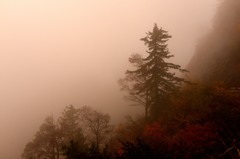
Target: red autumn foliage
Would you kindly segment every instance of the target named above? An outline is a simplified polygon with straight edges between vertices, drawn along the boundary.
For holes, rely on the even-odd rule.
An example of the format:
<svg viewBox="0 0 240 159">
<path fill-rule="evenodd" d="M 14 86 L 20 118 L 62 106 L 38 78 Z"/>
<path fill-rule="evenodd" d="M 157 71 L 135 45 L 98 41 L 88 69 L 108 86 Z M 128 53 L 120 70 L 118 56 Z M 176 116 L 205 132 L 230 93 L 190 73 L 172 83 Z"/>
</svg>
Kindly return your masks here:
<svg viewBox="0 0 240 159">
<path fill-rule="evenodd" d="M 166 133 L 165 133 L 163 128 L 161 127 L 159 123 L 156 122 L 151 124 L 146 125 L 145 130 L 144 128 L 143 136 L 146 140 L 147 142 L 151 144 L 151 146 L 155 147 L 159 146 L 159 144 L 167 143 L 168 141 L 167 142 L 167 137 Z"/>
<path fill-rule="evenodd" d="M 212 147 L 215 143 L 217 137 L 214 126 L 213 125 L 209 123 L 206 123 L 202 125 L 201 124 L 197 124 L 188 126 L 184 129 L 180 130 L 176 135 L 172 143 L 177 145 L 180 143 L 184 143 L 185 148 L 193 152 L 193 151 L 198 152 L 202 151 L 206 148 L 208 147 L 208 148 Z"/>
</svg>

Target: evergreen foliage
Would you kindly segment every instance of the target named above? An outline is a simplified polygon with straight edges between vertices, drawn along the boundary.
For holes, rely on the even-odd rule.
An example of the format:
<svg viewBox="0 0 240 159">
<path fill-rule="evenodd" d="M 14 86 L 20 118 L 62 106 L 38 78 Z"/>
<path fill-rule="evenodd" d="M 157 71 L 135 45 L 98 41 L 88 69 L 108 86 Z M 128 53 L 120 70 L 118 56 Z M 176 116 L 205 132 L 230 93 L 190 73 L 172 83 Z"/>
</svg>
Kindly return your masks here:
<svg viewBox="0 0 240 159">
<path fill-rule="evenodd" d="M 171 37 L 168 32 L 159 27 L 155 23 L 153 30 L 148 32 L 146 37 L 141 39 L 145 44 L 148 48 L 147 52 L 148 56 L 144 58 L 139 59 L 136 55 L 135 58 L 130 58 L 129 61 L 134 64 L 137 68 L 133 71 L 127 70 L 125 80 L 126 78 L 125 88 L 127 84 L 132 84 L 131 88 L 129 92 L 131 96 L 136 95 L 136 94 L 141 97 L 144 97 L 145 101 L 145 114 L 147 119 L 150 115 L 152 118 L 156 118 L 159 115 L 160 111 L 163 111 L 168 97 L 174 94 L 179 89 L 182 82 L 187 82 L 182 78 L 175 76 L 175 71 L 186 72 L 186 70 L 180 68 L 182 67 L 167 61 L 169 59 L 173 56 L 169 51 L 166 43 Z"/>
<path fill-rule="evenodd" d="M 45 120 L 43 124 L 40 126 L 39 130 L 35 135 L 35 137 L 33 141 L 28 143 L 25 147 L 24 151 L 22 155 L 22 158 L 28 159 L 29 158 L 42 158 L 59 159 L 60 154 L 59 137 L 59 133 L 57 128 L 54 122 L 53 117 L 49 116 L 45 119 Z"/>
<path fill-rule="evenodd" d="M 70 105 L 65 108 L 61 116 L 60 116 L 58 121 L 59 125 L 59 131 L 61 134 L 61 146 L 65 146 L 69 144 L 72 141 L 84 144 L 85 140 L 85 138 L 83 134 L 83 131 L 79 122 L 80 120 L 80 113 L 78 108 L 77 110 L 74 106 Z"/>
</svg>

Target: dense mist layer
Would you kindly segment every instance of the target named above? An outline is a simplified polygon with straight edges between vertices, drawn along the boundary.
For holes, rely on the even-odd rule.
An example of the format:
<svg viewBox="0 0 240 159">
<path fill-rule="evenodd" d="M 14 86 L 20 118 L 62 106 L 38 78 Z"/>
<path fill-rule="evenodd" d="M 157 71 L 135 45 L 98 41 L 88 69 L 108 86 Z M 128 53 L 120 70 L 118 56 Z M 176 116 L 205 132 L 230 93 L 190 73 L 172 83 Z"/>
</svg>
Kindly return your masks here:
<svg viewBox="0 0 240 159">
<path fill-rule="evenodd" d="M 212 30 L 206 35 L 202 38 L 197 47 L 195 54 L 192 59 L 188 67 L 189 68 L 193 78 L 207 83 L 217 82 L 221 81 L 231 86 L 239 86 L 240 76 L 240 69 L 239 65 L 240 59 L 240 13 L 240 0 L 225 0 L 221 2 L 221 3 L 215 16 Z"/>
<path fill-rule="evenodd" d="M 197 40 L 211 26 L 211 22 L 216 6 L 216 1 L 203 0 L 199 1 L 187 0 L 178 1 L 160 0 L 145 1 L 133 0 L 123 0 L 119 1 L 105 0 L 99 1 L 95 0 L 89 1 L 73 0 L 69 1 L 63 0 L 0 0 L 0 105 L 0 142 L 0 159 L 16 159 L 20 157 L 26 143 L 31 140 L 46 116 L 51 114 L 56 119 L 66 106 L 72 104 L 77 107 L 88 105 L 102 111 L 109 113 L 115 123 L 122 119 L 127 114 L 143 113 L 143 108 L 130 107 L 123 99 L 117 82 L 124 74 L 125 70 L 129 68 L 128 57 L 135 52 L 142 54 L 146 52 L 146 47 L 139 39 L 145 36 L 145 32 L 151 29 L 154 23 L 168 31 L 173 37 L 169 42 L 169 50 L 174 56 L 173 61 L 183 67 L 188 63 L 194 51 Z"/>
</svg>

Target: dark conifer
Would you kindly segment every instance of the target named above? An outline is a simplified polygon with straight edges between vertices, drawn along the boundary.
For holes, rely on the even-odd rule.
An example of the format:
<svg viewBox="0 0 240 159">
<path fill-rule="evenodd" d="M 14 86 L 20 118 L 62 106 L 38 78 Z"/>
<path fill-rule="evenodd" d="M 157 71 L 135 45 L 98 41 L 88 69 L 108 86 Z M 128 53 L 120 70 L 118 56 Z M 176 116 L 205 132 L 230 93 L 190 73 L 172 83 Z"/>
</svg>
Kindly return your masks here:
<svg viewBox="0 0 240 159">
<path fill-rule="evenodd" d="M 130 77 L 133 76 L 132 80 L 138 80 L 130 83 L 133 84 L 130 94 L 134 92 L 136 97 L 136 95 L 143 96 L 144 93 L 145 103 L 145 112 L 146 118 L 150 116 L 153 118 L 155 118 L 159 115 L 160 111 L 164 111 L 167 99 L 172 95 L 177 92 L 180 87 L 180 83 L 187 82 L 182 78 L 175 76 L 176 70 L 182 72 L 186 72 L 186 70 L 182 69 L 181 70 L 181 66 L 165 61 L 174 56 L 169 52 L 167 42 L 171 36 L 168 32 L 160 28 L 155 24 L 152 32 L 148 32 L 146 37 L 141 39 L 149 49 L 147 51 L 148 55 L 146 58 L 141 58 L 142 62 L 141 63 L 137 65 L 137 69 L 133 71 L 126 71 L 126 77 Z M 139 62 L 139 60 L 135 63 Z"/>
</svg>

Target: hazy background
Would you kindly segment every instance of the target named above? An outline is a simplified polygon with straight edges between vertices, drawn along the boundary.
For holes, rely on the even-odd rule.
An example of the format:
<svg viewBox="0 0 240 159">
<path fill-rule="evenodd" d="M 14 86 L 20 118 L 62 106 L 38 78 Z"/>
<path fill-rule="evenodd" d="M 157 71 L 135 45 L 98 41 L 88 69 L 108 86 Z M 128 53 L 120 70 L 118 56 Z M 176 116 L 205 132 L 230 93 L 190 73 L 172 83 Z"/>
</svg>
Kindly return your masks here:
<svg viewBox="0 0 240 159">
<path fill-rule="evenodd" d="M 214 15 L 218 2 L 213 0 L 107 0 L 0 0 L 0 159 L 16 159 L 20 157 L 26 143 L 32 140 L 34 134 L 46 116 L 52 114 L 57 118 L 65 106 L 72 104 L 76 106 L 89 105 L 110 114 L 114 122 L 121 120 L 124 115 L 138 111 L 140 108 L 130 107 L 124 102 L 117 82 L 119 78 L 123 77 L 125 70 L 129 68 L 128 57 L 133 53 L 144 53 L 146 47 L 139 39 L 145 36 L 146 32 L 152 29 L 155 22 L 169 32 L 173 37 L 169 42 L 170 52 L 175 55 L 174 62 L 185 67 L 191 58 L 195 48 L 198 38 L 205 33 L 211 26 L 211 21 Z"/>
</svg>

